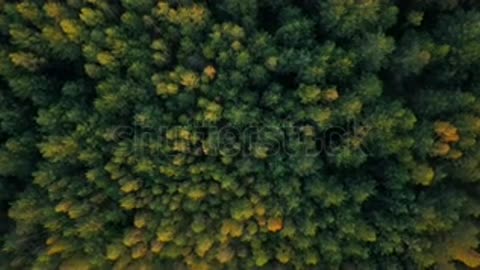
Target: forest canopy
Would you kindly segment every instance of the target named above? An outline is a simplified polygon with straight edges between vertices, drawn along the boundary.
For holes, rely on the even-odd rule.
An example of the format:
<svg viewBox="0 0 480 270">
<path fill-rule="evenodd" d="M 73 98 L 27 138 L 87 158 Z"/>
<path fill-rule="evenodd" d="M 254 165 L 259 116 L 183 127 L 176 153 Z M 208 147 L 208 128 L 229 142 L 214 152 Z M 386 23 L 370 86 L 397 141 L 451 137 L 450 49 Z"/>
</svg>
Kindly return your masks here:
<svg viewBox="0 0 480 270">
<path fill-rule="evenodd" d="M 0 269 L 70 270 L 227 269 L 472 269 L 480 266 L 480 1 L 469 0 L 64 0 L 0 0 Z"/>
</svg>

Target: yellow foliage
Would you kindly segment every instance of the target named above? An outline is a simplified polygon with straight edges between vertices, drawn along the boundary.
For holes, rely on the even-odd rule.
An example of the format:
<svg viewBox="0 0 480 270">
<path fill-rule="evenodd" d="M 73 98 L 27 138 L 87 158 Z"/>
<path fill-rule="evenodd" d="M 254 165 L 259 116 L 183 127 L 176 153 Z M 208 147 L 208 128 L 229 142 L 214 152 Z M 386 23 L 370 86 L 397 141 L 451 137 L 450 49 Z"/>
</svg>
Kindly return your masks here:
<svg viewBox="0 0 480 270">
<path fill-rule="evenodd" d="M 168 140 L 174 140 L 178 138 L 178 129 L 170 129 L 168 130 L 167 130 L 165 135 Z"/>
<path fill-rule="evenodd" d="M 57 204 L 55 208 L 55 212 L 60 213 L 67 213 L 72 205 L 73 203 L 70 201 L 63 201 L 58 204 Z"/>
<path fill-rule="evenodd" d="M 211 80 L 213 80 L 215 78 L 216 74 L 216 69 L 212 66 L 210 65 L 206 67 L 203 72 L 204 72 L 204 73 L 207 77 L 208 78 Z"/>
<path fill-rule="evenodd" d="M 14 65 L 24 68 L 30 71 L 34 71 L 38 69 L 41 65 L 45 63 L 45 59 L 36 57 L 35 55 L 31 53 L 19 52 L 17 53 L 10 53 L 9 55 L 10 59 Z"/>
<path fill-rule="evenodd" d="M 44 4 L 43 8 L 48 17 L 50 17 L 56 19 L 60 19 L 65 12 L 64 11 L 63 7 L 60 3 L 56 2 L 49 2 Z"/>
<path fill-rule="evenodd" d="M 197 243 L 195 248 L 195 252 L 199 257 L 203 258 L 209 250 L 210 250 L 214 243 L 214 240 L 210 237 L 202 237 Z"/>
<path fill-rule="evenodd" d="M 166 96 L 173 96 L 177 94 L 179 90 L 179 88 L 176 84 L 168 83 L 160 83 L 156 85 L 156 91 L 157 95 Z"/>
<path fill-rule="evenodd" d="M 335 89 L 329 89 L 325 91 L 324 92 L 324 97 L 326 101 L 332 102 L 338 99 L 339 97 L 338 91 Z"/>
<path fill-rule="evenodd" d="M 188 153 L 190 150 L 190 148 L 187 142 L 183 141 L 175 141 L 173 144 L 173 150 L 182 153 Z"/>
<path fill-rule="evenodd" d="M 435 156 L 445 156 L 450 152 L 451 148 L 448 144 L 444 143 L 441 143 L 439 142 L 435 144 L 434 147 L 432 151 L 432 155 Z"/>
<path fill-rule="evenodd" d="M 278 249 L 276 254 L 275 257 L 280 263 L 285 264 L 289 262 L 292 258 L 292 249 L 287 246 L 283 246 Z"/>
<path fill-rule="evenodd" d="M 77 142 L 72 138 L 68 137 L 66 138 L 59 138 L 51 139 L 51 141 L 42 144 L 40 149 L 43 156 L 48 159 L 55 160 L 62 160 L 72 155 L 77 152 L 79 147 Z"/>
<path fill-rule="evenodd" d="M 185 14 L 189 14 L 188 15 L 194 24 L 200 25 L 201 24 L 205 21 L 207 14 L 207 12 L 205 8 L 199 5 L 193 5 L 192 7 L 186 10 L 185 9 Z"/>
<path fill-rule="evenodd" d="M 428 186 L 431 185 L 432 181 L 434 180 L 435 174 L 434 170 L 430 167 L 427 165 L 420 165 L 416 167 L 412 173 L 412 176 L 416 183 L 424 186 Z"/>
<path fill-rule="evenodd" d="M 104 230 L 104 223 L 97 218 L 92 218 L 78 225 L 77 229 L 77 233 L 80 237 L 85 238 L 93 235 L 97 235 Z"/>
<path fill-rule="evenodd" d="M 225 264 L 231 261 L 233 258 L 235 254 L 233 250 L 229 247 L 228 246 L 226 247 L 221 247 L 216 255 L 216 258 L 220 263 Z"/>
<path fill-rule="evenodd" d="M 229 235 L 233 237 L 240 237 L 243 233 L 243 225 L 240 223 L 234 220 L 232 220 L 228 219 L 230 220 L 225 220 L 223 223 L 220 231 L 222 235 L 227 236 Z"/>
<path fill-rule="evenodd" d="M 181 154 L 177 154 L 174 158 L 172 162 L 175 166 L 181 166 L 185 164 L 185 155 Z"/>
<path fill-rule="evenodd" d="M 319 257 L 315 251 L 311 250 L 309 252 L 308 250 L 305 256 L 305 261 L 307 265 L 317 265 L 319 262 Z"/>
<path fill-rule="evenodd" d="M 63 43 L 67 40 L 66 39 L 62 32 L 56 28 L 50 26 L 46 26 L 46 27 L 42 29 L 42 35 L 46 40 L 55 45 L 58 45 Z"/>
<path fill-rule="evenodd" d="M 157 268 L 154 268 L 153 263 L 152 265 L 151 260 L 138 260 L 129 265 L 130 266 L 126 269 L 129 270 L 157 270 Z"/>
<path fill-rule="evenodd" d="M 188 89 L 193 90 L 199 87 L 200 78 L 194 73 L 192 72 L 187 72 L 181 75 L 180 76 L 180 84 L 182 85 Z"/>
<path fill-rule="evenodd" d="M 20 44 L 25 41 L 31 39 L 32 32 L 31 31 L 31 30 L 23 28 L 22 29 L 18 28 L 11 28 L 9 31 L 11 42 L 16 44 Z"/>
<path fill-rule="evenodd" d="M 363 105 L 361 101 L 357 100 L 353 100 L 353 101 L 347 103 L 344 108 L 347 114 L 352 116 L 357 115 L 362 111 L 363 107 Z"/>
<path fill-rule="evenodd" d="M 101 52 L 97 54 L 97 60 L 101 65 L 106 66 L 110 66 L 115 63 L 115 59 L 113 55 L 108 52 Z"/>
<path fill-rule="evenodd" d="M 83 208 L 79 205 L 74 205 L 70 207 L 68 211 L 68 216 L 72 219 L 76 219 L 80 217 L 85 214 L 85 209 Z"/>
<path fill-rule="evenodd" d="M 59 270 L 88 270 L 92 269 L 90 264 L 89 263 L 88 264 L 89 260 L 88 258 L 70 258 L 62 263 L 59 267 Z"/>
<path fill-rule="evenodd" d="M 139 243 L 141 244 L 138 244 L 134 247 L 133 247 L 131 255 L 132 259 L 140 259 L 146 256 L 148 251 L 147 245 L 143 243 Z"/>
<path fill-rule="evenodd" d="M 131 261 L 132 260 L 130 256 L 123 256 L 117 260 L 112 269 L 113 270 L 127 270 Z"/>
<path fill-rule="evenodd" d="M 79 18 L 87 25 L 93 26 L 102 22 L 103 20 L 103 15 L 100 11 L 91 9 L 92 8 L 82 8 L 81 11 Z"/>
<path fill-rule="evenodd" d="M 192 188 L 187 194 L 187 196 L 191 199 L 195 201 L 199 201 L 205 198 L 207 194 L 206 193 L 205 191 L 200 188 Z"/>
<path fill-rule="evenodd" d="M 119 58 L 124 56 L 128 49 L 128 44 L 124 41 L 118 40 L 114 40 L 112 46 L 112 54 Z"/>
<path fill-rule="evenodd" d="M 254 157 L 258 159 L 266 159 L 268 156 L 268 147 L 262 146 L 257 146 L 259 147 L 254 147 L 253 152 Z"/>
<path fill-rule="evenodd" d="M 136 229 L 135 229 L 126 233 L 123 240 L 123 244 L 128 247 L 131 247 L 142 241 L 144 236 L 143 231 Z"/>
<path fill-rule="evenodd" d="M 248 234 L 253 236 L 254 235 L 258 232 L 258 226 L 255 222 L 251 221 L 249 221 L 247 226 L 246 229 L 248 233 Z"/>
<path fill-rule="evenodd" d="M 314 127 L 310 125 L 305 125 L 307 126 L 302 127 L 302 131 L 304 135 L 304 136 L 309 137 L 314 137 L 316 133 Z"/>
<path fill-rule="evenodd" d="M 259 216 L 264 216 L 266 211 L 265 207 L 263 205 L 259 204 L 260 205 L 256 205 L 255 208 L 255 213 Z"/>
<path fill-rule="evenodd" d="M 265 265 L 269 262 L 270 259 L 268 254 L 265 251 L 261 250 L 259 251 L 257 251 L 255 255 L 255 265 L 259 267 L 261 267 Z"/>
<path fill-rule="evenodd" d="M 480 267 L 480 254 L 474 250 L 470 249 L 459 249 L 454 251 L 453 258 L 461 262 L 470 268 L 473 268 Z"/>
<path fill-rule="evenodd" d="M 136 206 L 136 201 L 134 196 L 130 196 L 123 198 L 121 201 L 121 207 L 127 210 L 131 210 L 135 208 Z"/>
<path fill-rule="evenodd" d="M 276 57 L 269 57 L 265 62 L 265 66 L 266 66 L 268 70 L 272 71 L 276 71 L 277 68 L 279 63 L 279 59 Z"/>
<path fill-rule="evenodd" d="M 460 151 L 455 149 L 452 149 L 448 155 L 447 158 L 454 160 L 457 160 L 463 157 L 463 152 Z"/>
<path fill-rule="evenodd" d="M 167 51 L 168 49 L 168 48 L 165 42 L 161 39 L 157 39 L 153 41 L 150 47 L 155 50 L 160 51 Z"/>
<path fill-rule="evenodd" d="M 135 215 L 134 222 L 135 227 L 140 229 L 146 226 L 147 224 L 147 218 L 148 218 L 147 214 L 143 213 L 138 213 Z"/>
<path fill-rule="evenodd" d="M 236 51 L 241 51 L 243 48 L 243 46 L 241 42 L 237 40 L 233 42 L 232 41 L 231 48 Z"/>
<path fill-rule="evenodd" d="M 167 2 L 163 1 L 159 1 L 157 5 L 156 15 L 157 14 L 159 16 L 166 16 L 168 13 L 170 9 L 169 4 Z"/>
<path fill-rule="evenodd" d="M 173 240 L 175 236 L 175 230 L 171 228 L 166 228 L 168 229 L 162 229 L 158 231 L 157 230 L 156 236 L 157 234 L 157 240 L 161 242 L 169 242 Z"/>
<path fill-rule="evenodd" d="M 324 126 L 328 124 L 330 122 L 332 113 L 330 110 L 326 109 L 324 110 L 318 110 L 314 111 L 311 117 L 313 121 L 314 121 L 320 126 Z"/>
<path fill-rule="evenodd" d="M 17 12 L 18 11 L 21 15 L 22 17 L 28 20 L 33 21 L 39 18 L 40 13 L 36 5 L 32 3 L 28 2 L 23 2 L 16 5 Z"/>
<path fill-rule="evenodd" d="M 65 251 L 66 251 L 69 246 L 66 242 L 61 241 L 57 241 L 54 243 L 48 248 L 47 253 L 50 257 L 51 256 L 63 253 Z"/>
<path fill-rule="evenodd" d="M 204 114 L 205 121 L 210 122 L 215 122 L 219 121 L 222 115 L 223 109 L 220 105 L 214 102 L 209 102 L 206 107 L 206 110 Z"/>
<path fill-rule="evenodd" d="M 60 22 L 60 25 L 62 29 L 69 39 L 73 41 L 79 41 L 80 33 L 81 35 L 81 30 L 78 24 L 72 20 L 66 19 Z"/>
<path fill-rule="evenodd" d="M 86 74 L 91 78 L 96 78 L 99 73 L 100 69 L 100 67 L 98 65 L 94 64 L 85 64 L 84 67 Z"/>
<path fill-rule="evenodd" d="M 106 258 L 109 260 L 115 261 L 116 260 L 124 253 L 125 249 L 123 246 L 117 244 L 114 244 L 107 246 Z"/>
<path fill-rule="evenodd" d="M 47 245 L 51 245 L 58 241 L 58 237 L 52 236 L 48 238 L 47 237 L 46 243 Z"/>
<path fill-rule="evenodd" d="M 191 132 L 185 129 L 181 129 L 179 132 L 179 137 L 184 140 L 189 141 L 192 137 L 192 136 Z"/>
<path fill-rule="evenodd" d="M 173 177 L 173 176 L 177 175 L 176 169 L 172 167 L 162 166 L 160 168 L 160 172 L 165 175 L 169 177 Z"/>
<path fill-rule="evenodd" d="M 138 191 L 140 188 L 140 181 L 136 180 L 131 180 L 133 181 L 129 181 L 121 186 L 121 188 L 122 192 L 126 193 L 130 193 L 136 191 Z"/>
<path fill-rule="evenodd" d="M 189 269 L 196 270 L 208 270 L 212 269 L 208 263 L 204 261 L 200 261 L 196 260 L 196 261 L 189 262 Z"/>
<path fill-rule="evenodd" d="M 164 246 L 164 243 L 157 241 L 159 240 L 154 240 L 153 242 L 152 240 L 150 251 L 151 249 L 151 252 L 155 254 L 159 254 L 162 250 Z"/>
<path fill-rule="evenodd" d="M 169 4 L 163 1 L 160 1 L 157 6 L 156 13 L 157 16 L 165 17 L 170 23 L 179 24 L 185 24 L 202 25 L 206 21 L 207 15 L 207 11 L 204 7 L 200 5 L 194 4 L 188 7 L 183 7 L 176 9 L 170 8 Z"/>
</svg>

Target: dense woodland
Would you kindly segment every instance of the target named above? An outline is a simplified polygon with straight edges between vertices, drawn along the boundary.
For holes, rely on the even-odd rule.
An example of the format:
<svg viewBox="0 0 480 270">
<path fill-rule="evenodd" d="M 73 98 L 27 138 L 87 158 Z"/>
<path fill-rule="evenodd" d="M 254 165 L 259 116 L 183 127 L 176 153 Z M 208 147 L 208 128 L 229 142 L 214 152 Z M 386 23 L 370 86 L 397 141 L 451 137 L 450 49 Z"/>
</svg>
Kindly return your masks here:
<svg viewBox="0 0 480 270">
<path fill-rule="evenodd" d="M 57 0 L 0 1 L 0 269 L 70 270 L 227 269 L 369 269 L 471 269 L 480 266 L 480 1 L 470 0 Z"/>
</svg>

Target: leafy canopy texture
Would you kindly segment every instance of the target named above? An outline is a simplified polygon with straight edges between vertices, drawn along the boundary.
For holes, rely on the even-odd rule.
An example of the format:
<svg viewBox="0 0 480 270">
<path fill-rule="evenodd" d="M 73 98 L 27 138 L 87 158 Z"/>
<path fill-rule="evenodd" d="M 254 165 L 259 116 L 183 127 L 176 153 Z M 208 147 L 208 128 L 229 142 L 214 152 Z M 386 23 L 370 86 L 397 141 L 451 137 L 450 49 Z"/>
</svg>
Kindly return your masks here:
<svg viewBox="0 0 480 270">
<path fill-rule="evenodd" d="M 1 268 L 50 270 L 145 269 L 466 269 L 480 267 L 478 235 L 480 231 L 480 3 L 473 0 L 159 0 L 24 0 L 0 2 L 0 134 Z"/>
</svg>

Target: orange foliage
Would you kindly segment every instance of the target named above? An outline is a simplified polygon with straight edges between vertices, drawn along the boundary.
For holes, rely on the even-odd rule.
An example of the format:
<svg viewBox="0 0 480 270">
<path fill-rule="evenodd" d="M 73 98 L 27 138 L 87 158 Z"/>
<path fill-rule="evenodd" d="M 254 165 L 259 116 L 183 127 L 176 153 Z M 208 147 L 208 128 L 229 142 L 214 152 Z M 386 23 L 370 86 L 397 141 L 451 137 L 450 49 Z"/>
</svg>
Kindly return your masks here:
<svg viewBox="0 0 480 270">
<path fill-rule="evenodd" d="M 267 222 L 267 227 L 269 231 L 274 232 L 281 231 L 279 230 L 283 229 L 283 219 L 281 218 L 270 218 Z"/>
</svg>

